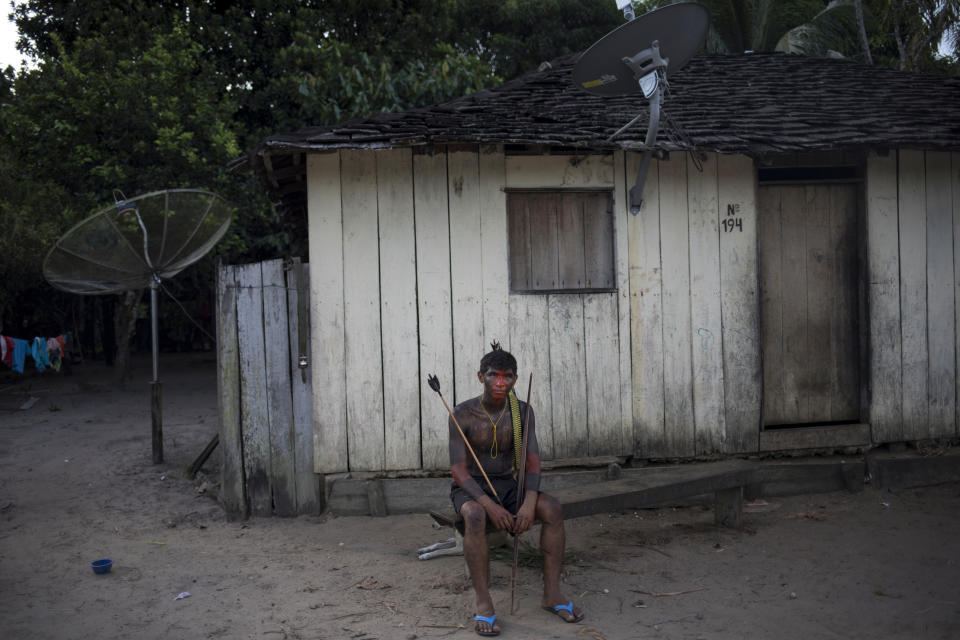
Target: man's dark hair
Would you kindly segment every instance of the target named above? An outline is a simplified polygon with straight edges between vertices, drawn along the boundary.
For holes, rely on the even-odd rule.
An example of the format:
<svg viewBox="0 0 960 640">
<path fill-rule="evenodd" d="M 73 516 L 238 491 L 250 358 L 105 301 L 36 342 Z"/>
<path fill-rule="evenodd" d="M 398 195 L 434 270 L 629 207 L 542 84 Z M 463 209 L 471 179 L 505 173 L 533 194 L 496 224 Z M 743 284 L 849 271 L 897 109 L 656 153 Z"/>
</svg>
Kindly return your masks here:
<svg viewBox="0 0 960 640">
<path fill-rule="evenodd" d="M 491 343 L 492 350 L 483 356 L 480 362 L 480 371 L 483 372 L 492 367 L 498 370 L 510 370 L 517 373 L 517 362 L 514 356 L 501 348 L 498 342 Z"/>
</svg>

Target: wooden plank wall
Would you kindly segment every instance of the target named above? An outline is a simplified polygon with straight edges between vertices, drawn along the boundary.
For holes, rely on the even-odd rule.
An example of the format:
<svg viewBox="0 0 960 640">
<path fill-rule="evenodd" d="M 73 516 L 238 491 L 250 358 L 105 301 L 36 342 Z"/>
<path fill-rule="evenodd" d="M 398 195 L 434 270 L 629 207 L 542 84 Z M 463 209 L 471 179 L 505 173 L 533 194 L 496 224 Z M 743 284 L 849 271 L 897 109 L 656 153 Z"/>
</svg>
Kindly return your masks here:
<svg viewBox="0 0 960 640">
<path fill-rule="evenodd" d="M 302 514 L 316 514 L 323 509 L 322 485 L 314 469 L 314 435 L 312 405 L 312 388 L 310 366 L 310 336 L 309 311 L 305 314 L 307 319 L 302 327 L 299 321 L 299 311 L 301 290 L 306 311 L 310 309 L 309 288 L 309 267 L 305 263 L 287 272 L 286 283 L 289 341 L 289 363 L 292 403 L 291 404 L 293 427 L 294 468 L 293 472 L 296 491 L 296 512 Z M 306 332 L 305 351 L 308 366 L 303 369 L 300 365 L 300 331 Z"/>
<path fill-rule="evenodd" d="M 446 159 L 445 154 L 415 154 L 413 158 L 414 207 L 416 224 L 416 267 L 420 362 L 416 375 L 419 383 L 421 449 L 423 467 L 435 469 L 448 464 L 448 419 L 446 410 L 426 383 L 426 374 L 436 375 L 440 381 L 443 393 L 452 401 L 453 387 L 453 347 L 451 318 L 449 228 Z"/>
<path fill-rule="evenodd" d="M 629 216 L 625 204 L 639 158 L 633 153 L 573 160 L 563 156 L 505 156 L 500 148 L 455 148 L 433 153 L 348 151 L 309 157 L 311 251 L 319 257 L 314 262 L 312 321 L 324 335 L 315 344 L 314 360 L 330 365 L 314 373 L 314 400 L 316 468 L 325 472 L 445 467 L 447 432 L 445 411 L 424 383 L 427 372 L 439 374 L 446 399 L 453 405 L 480 391 L 474 373 L 479 357 L 495 339 L 519 356 L 522 394 L 527 371 L 535 371 L 534 406 L 539 409 L 541 446 L 546 458 L 631 452 L 643 457 L 675 457 L 756 451 L 758 444 L 761 398 L 755 168 L 748 157 L 707 155 L 700 168 L 683 154 L 651 165 L 641 214 Z M 954 156 L 904 153 L 898 162 L 873 157 L 868 168 L 868 212 L 871 417 L 878 441 L 956 430 L 957 344 L 954 316 L 960 303 L 944 275 L 955 270 L 952 227 L 957 199 L 941 176 L 957 176 Z M 591 294 L 509 295 L 505 189 L 614 189 L 617 292 Z M 416 375 L 398 382 L 390 373 L 404 361 L 416 362 Z M 901 265 L 903 247 L 910 247 L 910 258 Z"/>
<path fill-rule="evenodd" d="M 639 158 L 631 153 L 573 159 L 563 156 L 505 156 L 498 146 L 418 153 L 409 150 L 330 153 L 308 157 L 312 264 L 312 321 L 323 337 L 314 342 L 314 361 L 325 364 L 314 375 L 315 462 L 317 471 L 435 469 L 446 467 L 447 414 L 425 384 L 426 373 L 439 374 L 444 395 L 452 405 L 479 392 L 475 367 L 493 339 L 505 344 L 520 359 L 522 396 L 528 371 L 535 371 L 534 396 L 539 415 L 541 446 L 546 458 L 633 453 L 643 457 L 678 457 L 755 451 L 758 446 L 761 401 L 755 168 L 746 157 L 707 155 L 700 168 L 682 153 L 651 165 L 641 214 L 630 216 L 625 204 Z M 953 218 L 956 214 L 956 156 L 905 152 L 897 159 L 871 158 L 868 168 L 868 211 L 871 419 L 877 441 L 956 432 L 958 362 L 955 282 Z M 509 295 L 505 189 L 614 189 L 617 292 L 591 294 Z M 406 361 L 417 371 L 400 381 L 392 373 Z"/>
<path fill-rule="evenodd" d="M 218 384 L 218 413 L 220 421 L 219 432 L 221 463 L 221 483 L 220 500 L 229 518 L 245 518 L 248 514 L 243 473 L 241 416 L 240 409 L 240 388 L 237 313 L 237 290 L 234 270 L 225 269 L 218 263 L 216 271 L 216 312 Z"/>
<path fill-rule="evenodd" d="M 494 339 L 516 355 L 521 366 L 518 394 L 526 398 L 527 374 L 534 370 L 533 404 L 537 412 L 541 448 L 546 458 L 630 453 L 633 445 L 629 375 L 629 311 L 620 305 L 627 300 L 626 230 L 616 228 L 617 276 L 624 291 L 581 295 L 509 295 L 506 188 L 614 188 L 613 157 L 506 157 L 499 146 L 454 148 L 430 153 L 410 150 L 341 152 L 308 156 L 308 209 L 311 256 L 311 320 L 317 339 L 313 341 L 315 460 L 317 472 L 441 469 L 447 467 L 448 414 L 425 382 L 427 374 L 438 374 L 445 399 L 452 405 L 480 393 L 476 372 L 480 358 Z M 626 223 L 626 206 L 618 201 L 617 226 Z"/>
<path fill-rule="evenodd" d="M 498 146 L 424 153 L 347 151 L 308 156 L 310 237 L 311 387 L 287 414 L 274 386 L 300 380 L 291 362 L 297 336 L 284 333 L 274 309 L 290 296 L 275 266 L 248 266 L 218 274 L 223 467 L 243 470 L 245 482 L 224 485 L 225 500 L 255 515 L 284 504 L 301 485 L 303 434 L 287 432 L 270 440 L 270 420 L 299 423 L 295 416 L 312 395 L 312 472 L 442 469 L 447 465 L 447 415 L 425 383 L 426 373 L 436 373 L 451 405 L 480 391 L 474 372 L 490 341 L 499 340 L 521 363 L 519 394 L 526 396 L 526 373 L 535 371 L 533 394 L 542 452 L 547 459 L 611 454 L 658 458 L 757 451 L 761 410 L 761 382 L 755 169 L 749 157 L 707 155 L 699 167 L 683 154 L 651 164 L 640 214 L 629 215 L 626 203 L 640 157 L 632 152 L 573 159 L 565 156 L 505 156 Z M 960 234 L 960 154 L 905 152 L 868 160 L 866 193 L 870 416 L 875 443 L 957 435 L 960 350 L 957 335 Z M 506 189 L 613 189 L 617 291 L 606 293 L 527 295 L 509 294 Z M 288 354 L 282 365 L 265 355 L 275 342 Z M 284 467 L 293 458 L 293 470 L 274 479 L 273 461 Z"/>
<path fill-rule="evenodd" d="M 385 467 L 393 469 L 419 468 L 421 457 L 419 383 L 416 377 L 390 374 L 411 369 L 418 360 L 418 336 L 415 252 L 409 250 L 414 246 L 414 209 L 411 154 L 402 150 L 388 150 L 377 154 L 377 195 L 380 253 L 380 314 L 383 319 L 382 342 L 383 370 L 389 382 L 383 384 Z"/>
<path fill-rule="evenodd" d="M 860 269 L 858 261 L 858 184 L 821 184 L 765 185 L 758 188 L 761 216 L 758 229 L 763 357 L 763 425 L 853 423 L 861 421 L 858 304 Z"/>
<path fill-rule="evenodd" d="M 737 223 L 736 231 L 720 233 L 720 274 L 724 383 L 725 439 L 722 451 L 729 453 L 754 451 L 757 441 L 761 407 L 761 355 L 759 341 L 759 303 L 756 236 L 757 232 L 756 175 L 752 159 L 745 156 L 718 156 L 717 161 L 718 199 L 721 217 L 730 221 L 728 228 Z"/>
<path fill-rule="evenodd" d="M 315 469 L 319 474 L 348 471 L 345 354 L 344 299 L 344 235 L 341 206 L 340 154 L 312 154 L 307 156 L 308 206 L 308 237 L 310 258 L 310 324 L 313 336 L 311 377 L 313 390 L 314 448 Z"/>
<path fill-rule="evenodd" d="M 700 168 L 694 165 L 692 156 L 687 155 L 688 190 L 688 210 L 690 230 L 690 295 L 691 310 L 694 424 L 700 426 L 695 432 L 695 448 L 700 455 L 721 451 L 725 436 L 725 415 L 723 355 L 720 284 L 720 223 L 718 194 L 717 156 L 709 155 L 702 159 Z"/>
<path fill-rule="evenodd" d="M 313 450 L 314 429 L 310 404 L 310 386 L 297 365 L 299 343 L 297 273 L 286 270 L 281 259 L 255 264 L 217 267 L 218 386 L 220 414 L 220 446 L 223 463 L 222 502 L 230 517 L 279 515 L 284 516 L 318 513 L 322 506 L 319 479 L 314 471 Z"/>
<path fill-rule="evenodd" d="M 236 270 L 238 343 L 239 361 L 239 393 L 242 434 L 241 440 L 245 490 L 250 516 L 264 516 L 272 514 L 269 424 L 267 400 L 263 306 L 263 285 L 261 264 L 239 265 Z"/>
<path fill-rule="evenodd" d="M 903 440 L 902 349 L 900 286 L 900 251 L 897 188 L 897 156 L 893 154 L 868 158 L 866 184 L 866 214 L 869 327 L 869 374 L 871 392 L 869 418 L 873 440 L 877 442 L 895 442 Z"/>
<path fill-rule="evenodd" d="M 270 491 L 273 512 L 281 516 L 296 515 L 296 472 L 293 435 L 294 430 L 291 385 L 287 298 L 282 260 L 271 260 L 261 264 L 262 287 L 263 358 L 264 362 L 268 423 L 269 458 L 271 474 Z"/>
<path fill-rule="evenodd" d="M 345 375 L 347 447 L 350 462 L 358 469 L 385 469 L 385 452 L 383 375 L 380 273 L 380 257 L 377 168 L 375 154 L 354 150 L 348 150 L 341 153 L 341 196 L 343 241 L 344 359 L 341 366 L 334 364 Z"/>
<path fill-rule="evenodd" d="M 960 304 L 957 288 L 960 283 L 960 243 L 960 153 L 905 151 L 868 158 L 866 186 L 870 340 L 869 374 L 871 390 L 870 417 L 873 442 L 878 443 L 950 437 L 958 434 L 958 402 L 960 358 L 957 333 Z"/>
<path fill-rule="evenodd" d="M 633 414 L 636 436 L 635 448 L 642 457 L 659 457 L 667 454 L 665 433 L 663 319 L 659 194 L 659 162 L 654 160 L 650 165 L 644 189 L 642 205 L 638 214 L 628 219 L 629 283 L 630 299 Z M 639 154 L 626 154 L 626 177 L 636 176 L 640 160 Z M 634 180 L 628 179 L 627 184 L 632 185 Z"/>
<path fill-rule="evenodd" d="M 706 155 L 698 166 L 684 154 L 675 154 L 667 161 L 652 162 L 645 186 L 643 204 L 638 215 L 628 220 L 633 413 L 637 457 L 678 457 L 755 451 L 758 446 L 761 378 L 758 319 L 755 170 L 749 157 Z M 631 184 L 641 157 L 631 153 L 626 156 L 626 181 Z"/>
<path fill-rule="evenodd" d="M 510 348 L 525 371 L 534 370 L 532 405 L 537 413 L 538 440 L 544 457 L 550 459 L 607 455 L 624 455 L 632 452 L 631 389 L 629 385 L 629 309 L 624 307 L 628 300 L 626 237 L 627 212 L 622 189 L 614 192 L 614 216 L 615 270 L 619 291 L 607 293 L 526 294 L 509 296 Z M 622 153 L 615 156 L 509 156 L 505 158 L 506 189 L 613 189 L 624 184 Z M 521 386 L 525 385 L 526 375 L 521 372 Z"/>
</svg>

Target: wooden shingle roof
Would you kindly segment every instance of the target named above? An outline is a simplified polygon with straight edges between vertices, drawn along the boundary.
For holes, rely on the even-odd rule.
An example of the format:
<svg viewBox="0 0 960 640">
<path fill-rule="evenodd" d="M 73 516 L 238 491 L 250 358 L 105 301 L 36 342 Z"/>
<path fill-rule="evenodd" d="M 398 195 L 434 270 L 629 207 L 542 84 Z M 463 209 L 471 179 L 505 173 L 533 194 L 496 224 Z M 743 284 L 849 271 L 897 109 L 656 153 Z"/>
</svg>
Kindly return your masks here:
<svg viewBox="0 0 960 640">
<path fill-rule="evenodd" d="M 757 156 L 771 153 L 826 150 L 862 150 L 899 148 L 960 150 L 960 78 L 903 72 L 839 59 L 802 57 L 779 52 L 699 56 L 670 76 L 656 147 L 669 151 L 690 150 Z M 503 85 L 438 105 L 269 136 L 252 151 L 249 160 L 278 196 L 296 190 L 290 180 L 302 179 L 299 154 L 346 148 L 365 149 L 460 143 L 495 143 L 558 146 L 598 151 L 642 146 L 646 133 L 648 104 L 641 94 L 601 99 L 574 86 L 569 79 L 578 54 L 560 58 Z M 640 113 L 641 120 L 611 142 L 609 136 Z"/>
</svg>

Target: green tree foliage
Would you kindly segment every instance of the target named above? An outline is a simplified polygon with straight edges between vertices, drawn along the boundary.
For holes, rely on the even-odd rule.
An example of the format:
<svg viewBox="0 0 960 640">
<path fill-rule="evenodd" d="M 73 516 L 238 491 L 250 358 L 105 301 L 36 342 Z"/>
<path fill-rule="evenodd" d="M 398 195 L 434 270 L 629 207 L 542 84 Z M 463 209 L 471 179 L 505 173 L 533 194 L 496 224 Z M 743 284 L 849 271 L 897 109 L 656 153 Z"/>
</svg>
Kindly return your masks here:
<svg viewBox="0 0 960 640">
<path fill-rule="evenodd" d="M 624 19 L 613 0 L 460 0 L 457 21 L 462 34 L 459 45 L 475 50 L 500 77 L 510 78 L 535 69 L 543 62 L 564 55 L 584 50 L 609 31 L 623 24 Z"/>
<path fill-rule="evenodd" d="M 443 102 L 453 97 L 477 91 L 498 81 L 485 65 L 474 56 L 455 52 L 450 45 L 437 45 L 437 57 L 408 61 L 398 68 L 391 65 L 387 58 L 372 56 L 365 52 L 358 53 L 350 47 L 336 41 L 327 41 L 319 48 L 316 64 L 285 81 L 296 84 L 302 107 L 301 115 L 304 120 L 312 122 L 338 122 L 382 111 L 396 111 Z"/>
<path fill-rule="evenodd" d="M 864 10 L 872 16 L 877 26 L 869 35 L 870 45 L 876 52 L 881 64 L 902 70 L 917 71 L 929 71 L 958 75 L 958 37 L 960 33 L 960 0 L 864 0 Z M 952 60 L 945 60 L 937 56 L 941 40 L 945 40 L 948 50 L 952 52 Z"/>
<path fill-rule="evenodd" d="M 63 297 L 42 281 L 41 260 L 55 239 L 79 220 L 110 203 L 115 188 L 131 196 L 158 189 L 185 186 L 210 188 L 237 205 L 234 227 L 216 250 L 232 262 L 306 254 L 306 221 L 281 218 L 271 207 L 262 188 L 248 172 L 228 173 L 226 167 L 268 134 L 447 100 L 499 81 L 489 60 L 508 61 L 484 48 L 483 27 L 462 28 L 464 0 L 256 0 L 237 3 L 197 0 L 86 0 L 82 3 L 56 0 L 26 0 L 15 8 L 20 50 L 32 56 L 33 67 L 4 73 L 0 93 L 0 222 L 7 231 L 2 237 L 0 320 L 27 333 L 40 330 L 39 318 L 56 327 L 70 311 Z M 198 267 L 210 274 L 210 264 Z"/>
<path fill-rule="evenodd" d="M 960 14 L 960 0 L 697 0 L 711 9 L 711 29 L 708 41 L 708 50 L 724 52 L 759 51 L 781 51 L 814 56 L 837 55 L 906 70 L 922 70 L 956 74 L 956 61 L 938 59 L 937 50 L 941 38 L 946 36 L 955 46 Z"/>
<path fill-rule="evenodd" d="M 823 0 L 700 0 L 711 10 L 711 27 L 707 49 L 722 52 L 765 51 L 777 50 L 808 54 L 823 54 L 825 44 L 835 44 L 839 39 L 856 38 L 856 23 L 852 0 L 842 0 L 828 3 Z"/>
<path fill-rule="evenodd" d="M 52 177 L 75 195 L 73 207 L 90 210 L 119 186 L 129 193 L 182 183 L 211 185 L 243 204 L 233 236 L 220 247 L 234 261 L 305 252 L 305 221 L 280 220 L 271 212 L 260 187 L 245 175 L 226 180 L 219 152 L 231 145 L 245 152 L 268 134 L 449 100 L 535 67 L 543 60 L 580 49 L 623 21 L 611 2 L 571 0 L 249 0 L 238 3 L 197 0 L 90 0 L 80 3 L 51 0 L 27 0 L 15 9 L 22 50 L 35 56 L 39 68 L 15 78 L 15 111 L 52 114 L 38 118 L 38 139 L 16 141 L 37 151 L 32 175 Z M 172 90 L 163 106 L 155 99 L 128 106 L 151 92 L 127 76 L 140 74 L 138 82 L 155 82 L 140 72 L 152 60 L 154 67 L 169 65 L 168 74 L 153 86 Z M 193 123 L 216 123 L 218 135 L 201 134 L 173 116 L 190 112 Z M 201 156 L 222 170 L 213 184 L 194 162 Z M 181 39 L 156 46 L 149 56 L 143 49 L 159 37 Z M 180 57 L 189 55 L 198 69 L 186 69 Z M 142 152 L 149 152 L 153 164 L 143 167 Z M 102 95 L 103 109 L 91 95 Z"/>
<path fill-rule="evenodd" d="M 13 108 L 13 71 L 9 67 L 0 77 L 0 227 L 3 231 L 0 235 L 0 334 L 20 330 L 24 322 L 35 324 L 49 312 L 41 293 L 50 289 L 44 283 L 39 261 L 52 241 L 70 220 L 70 212 L 58 207 L 68 200 L 69 191 L 52 178 L 34 174 L 22 161 L 12 134 L 17 116 Z"/>
<path fill-rule="evenodd" d="M 542 61 L 583 49 L 624 21 L 612 0 L 163 0 L 84 0 L 25 0 L 15 7 L 21 50 L 33 56 L 34 68 L 5 71 L 0 88 L 0 223 L 15 232 L 0 240 L 4 256 L 0 278 L 18 283 L 0 293 L 0 311 L 8 318 L 14 307 L 23 307 L 21 292 L 41 288 L 39 265 L 47 246 L 70 225 L 109 202 L 115 187 L 130 195 L 167 187 L 210 187 L 238 206 L 233 232 L 216 249 L 233 262 L 306 254 L 305 221 L 280 218 L 267 201 L 263 189 L 248 172 L 228 173 L 229 162 L 251 149 L 266 135 L 448 100 L 536 68 Z M 721 51 L 788 49 L 823 55 L 830 49 L 852 57 L 864 51 L 855 22 L 855 0 L 702 0 L 713 13 L 712 46 Z M 869 45 L 879 63 L 906 68 L 931 68 L 940 35 L 957 33 L 957 0 L 861 0 Z M 656 0 L 635 3 L 639 15 Z"/>
<path fill-rule="evenodd" d="M 135 48 L 101 33 L 72 39 L 69 49 L 56 32 L 46 38 L 55 54 L 42 54 L 35 69 L 6 73 L 0 127 L 3 195 L 0 199 L 0 224 L 10 232 L 3 235 L 0 306 L 5 325 L 30 334 L 64 326 L 68 306 L 64 297 L 42 283 L 42 259 L 54 240 L 75 223 L 110 202 L 115 188 L 130 196 L 157 189 L 189 186 L 223 190 L 233 183 L 224 167 L 241 152 L 231 119 L 236 107 L 215 92 L 216 79 L 199 46 L 191 40 L 184 23 L 173 23 L 168 31 L 143 30 L 151 35 Z"/>
<path fill-rule="evenodd" d="M 223 167 L 241 152 L 230 120 L 235 109 L 229 100 L 219 99 L 212 90 L 216 83 L 198 45 L 191 41 L 185 29 L 180 24 L 167 33 L 156 34 L 141 52 L 120 54 L 105 36 L 93 36 L 78 40 L 70 51 L 63 47 L 57 57 L 44 59 L 38 69 L 21 74 L 15 82 L 16 126 L 12 134 L 17 145 L 33 158 L 32 167 L 35 174 L 54 177 L 69 189 L 76 204 L 91 210 L 118 186 L 129 192 L 184 186 L 222 186 L 228 181 Z"/>
</svg>

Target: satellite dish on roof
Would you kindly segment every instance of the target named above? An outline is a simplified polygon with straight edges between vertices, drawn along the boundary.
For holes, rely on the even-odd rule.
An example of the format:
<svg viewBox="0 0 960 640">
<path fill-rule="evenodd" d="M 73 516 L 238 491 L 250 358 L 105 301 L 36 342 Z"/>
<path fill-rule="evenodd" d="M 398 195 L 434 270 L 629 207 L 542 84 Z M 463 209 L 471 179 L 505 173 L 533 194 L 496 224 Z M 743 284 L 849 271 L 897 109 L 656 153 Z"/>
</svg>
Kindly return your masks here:
<svg viewBox="0 0 960 640">
<path fill-rule="evenodd" d="M 116 203 L 97 212 L 67 231 L 48 252 L 43 265 L 44 276 L 51 285 L 64 291 L 85 295 L 102 295 L 150 287 L 153 370 L 152 392 L 153 462 L 163 462 L 160 399 L 160 383 L 158 377 L 158 335 L 157 290 L 163 280 L 171 278 L 209 252 L 228 230 L 233 214 L 227 203 L 211 192 L 193 189 L 174 189 L 149 193 L 127 200 L 119 192 L 115 192 Z"/>
<path fill-rule="evenodd" d="M 635 184 L 630 193 L 631 213 L 638 214 L 642 199 L 643 187 L 659 125 L 661 107 L 668 73 L 680 69 L 700 49 L 705 40 L 709 25 L 709 11 L 705 6 L 694 3 L 679 3 L 665 6 L 633 19 L 629 0 L 617 0 L 618 7 L 622 9 L 630 21 L 607 34 L 584 52 L 575 65 L 572 74 L 573 83 L 587 92 L 606 97 L 642 93 L 649 102 L 650 115 L 643 157 Z M 610 136 L 611 141 L 638 120 L 639 116 Z"/>
</svg>

